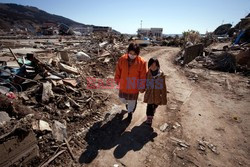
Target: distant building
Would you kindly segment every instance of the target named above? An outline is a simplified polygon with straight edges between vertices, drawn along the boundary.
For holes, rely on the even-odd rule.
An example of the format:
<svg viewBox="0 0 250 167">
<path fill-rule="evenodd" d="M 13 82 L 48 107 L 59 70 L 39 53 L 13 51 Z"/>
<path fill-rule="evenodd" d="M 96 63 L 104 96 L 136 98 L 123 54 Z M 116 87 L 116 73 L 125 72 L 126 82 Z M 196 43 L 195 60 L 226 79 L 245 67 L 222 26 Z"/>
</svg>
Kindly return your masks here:
<svg viewBox="0 0 250 167">
<path fill-rule="evenodd" d="M 120 33 L 114 30 L 110 27 L 100 26 L 95 26 L 89 25 L 91 26 L 79 26 L 73 27 L 73 30 L 79 32 L 80 32 L 83 34 L 100 33 L 115 33 L 119 34 Z"/>
<path fill-rule="evenodd" d="M 140 28 L 140 30 L 139 28 L 137 32 L 139 36 L 149 37 L 150 35 L 150 33 L 151 29 L 145 28 Z"/>
<path fill-rule="evenodd" d="M 112 32 L 112 28 L 110 27 L 97 26 L 93 26 L 93 31 L 94 33 L 97 32 L 109 33 Z"/>
<path fill-rule="evenodd" d="M 112 34 L 118 35 L 122 35 L 120 34 L 122 33 L 116 30 L 112 29 Z"/>
<path fill-rule="evenodd" d="M 160 38 L 162 37 L 163 29 L 164 28 L 139 28 L 137 32 L 139 36 L 150 37 Z"/>
<path fill-rule="evenodd" d="M 43 23 L 41 27 L 39 28 L 38 33 L 40 33 L 44 35 L 53 35 L 58 34 L 58 31 L 57 24 L 51 23 Z"/>
<path fill-rule="evenodd" d="M 77 26 L 79 27 L 74 27 L 73 30 L 81 33 L 82 34 L 91 34 L 93 31 L 93 26 Z"/>
<path fill-rule="evenodd" d="M 57 27 L 57 24 L 53 23 L 52 23 L 46 22 L 48 23 L 43 23 L 41 27 L 45 29 L 47 28 L 56 27 Z"/>
</svg>

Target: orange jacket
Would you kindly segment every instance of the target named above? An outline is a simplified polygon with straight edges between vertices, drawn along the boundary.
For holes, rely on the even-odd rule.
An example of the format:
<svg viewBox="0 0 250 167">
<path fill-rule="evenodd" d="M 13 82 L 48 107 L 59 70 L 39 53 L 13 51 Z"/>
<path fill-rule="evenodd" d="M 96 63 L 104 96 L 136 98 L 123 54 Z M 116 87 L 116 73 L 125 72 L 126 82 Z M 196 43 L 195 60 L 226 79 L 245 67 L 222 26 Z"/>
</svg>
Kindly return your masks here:
<svg viewBox="0 0 250 167">
<path fill-rule="evenodd" d="M 134 63 L 129 67 L 128 66 L 128 54 L 124 54 L 124 55 L 120 57 L 116 66 L 115 76 L 115 80 L 118 85 L 119 83 L 119 88 L 121 92 L 130 94 L 134 94 L 138 93 L 140 89 L 145 89 L 146 78 L 146 74 L 147 70 L 146 67 L 146 63 L 143 59 L 142 57 L 138 56 L 135 59 Z"/>
</svg>

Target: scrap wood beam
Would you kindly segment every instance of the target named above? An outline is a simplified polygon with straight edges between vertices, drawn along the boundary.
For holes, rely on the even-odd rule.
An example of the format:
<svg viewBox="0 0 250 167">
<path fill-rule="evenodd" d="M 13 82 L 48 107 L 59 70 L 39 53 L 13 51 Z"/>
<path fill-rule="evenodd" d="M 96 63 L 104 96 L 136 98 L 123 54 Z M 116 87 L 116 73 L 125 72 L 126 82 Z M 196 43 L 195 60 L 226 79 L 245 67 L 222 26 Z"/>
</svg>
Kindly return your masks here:
<svg viewBox="0 0 250 167">
<path fill-rule="evenodd" d="M 50 162 L 51 162 L 60 155 L 66 151 L 67 150 L 62 150 L 60 151 L 49 159 L 48 161 L 39 166 L 40 167 L 44 167 L 48 166 Z"/>
<path fill-rule="evenodd" d="M 76 159 L 69 144 L 66 138 L 64 138 L 64 142 L 66 143 L 67 147 L 72 159 L 76 162 L 78 161 Z"/>
<path fill-rule="evenodd" d="M 18 62 L 18 60 L 16 56 L 11 49 L 10 47 L 9 49 L 12 55 L 18 64 L 20 68 L 21 66 Z"/>
</svg>

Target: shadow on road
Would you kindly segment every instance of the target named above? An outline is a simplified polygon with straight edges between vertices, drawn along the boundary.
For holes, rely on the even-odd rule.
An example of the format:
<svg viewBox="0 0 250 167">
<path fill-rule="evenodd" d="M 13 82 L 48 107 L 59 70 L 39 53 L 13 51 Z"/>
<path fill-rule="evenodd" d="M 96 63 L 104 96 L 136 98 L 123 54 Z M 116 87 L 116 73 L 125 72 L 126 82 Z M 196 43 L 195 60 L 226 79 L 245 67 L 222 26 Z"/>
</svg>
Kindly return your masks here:
<svg viewBox="0 0 250 167">
<path fill-rule="evenodd" d="M 118 159 L 123 158 L 126 154 L 128 152 L 131 150 L 136 151 L 138 151 L 142 149 L 144 145 L 150 141 L 152 141 L 153 143 L 155 136 L 156 138 L 157 134 L 158 133 L 154 132 L 153 128 L 149 126 L 144 123 L 140 124 L 142 125 L 136 126 L 130 131 L 124 132 L 121 136 L 119 140 L 118 145 L 114 151 L 114 157 Z"/>
<path fill-rule="evenodd" d="M 117 146 L 114 152 L 114 156 L 118 159 L 124 157 L 128 151 L 132 150 L 137 151 L 143 148 L 146 143 L 153 140 L 153 138 L 157 136 L 157 133 L 153 132 L 153 128 L 148 126 L 143 123 L 139 126 L 134 127 L 130 132 L 124 132 L 130 123 L 130 122 L 127 118 L 123 119 L 126 112 L 122 111 L 122 112 L 118 113 L 110 120 L 104 124 L 102 122 L 98 122 L 93 125 L 88 132 L 85 137 L 85 141 L 86 141 L 88 145 L 84 151 L 79 158 L 79 163 L 83 164 L 87 164 L 92 162 L 97 156 L 99 150 L 108 150 L 116 146 Z"/>
</svg>

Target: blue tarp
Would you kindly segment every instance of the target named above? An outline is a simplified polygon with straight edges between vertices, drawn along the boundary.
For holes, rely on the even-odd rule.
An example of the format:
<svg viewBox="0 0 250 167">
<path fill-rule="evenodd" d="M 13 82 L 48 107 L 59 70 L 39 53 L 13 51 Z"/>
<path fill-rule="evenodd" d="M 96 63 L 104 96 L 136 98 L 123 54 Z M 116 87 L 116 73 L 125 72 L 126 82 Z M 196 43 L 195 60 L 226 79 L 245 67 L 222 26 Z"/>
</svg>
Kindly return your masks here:
<svg viewBox="0 0 250 167">
<path fill-rule="evenodd" d="M 245 33 L 245 31 L 241 31 L 239 35 L 237 37 L 234 43 L 234 44 L 238 44 L 240 41 L 240 40 Z"/>
</svg>

